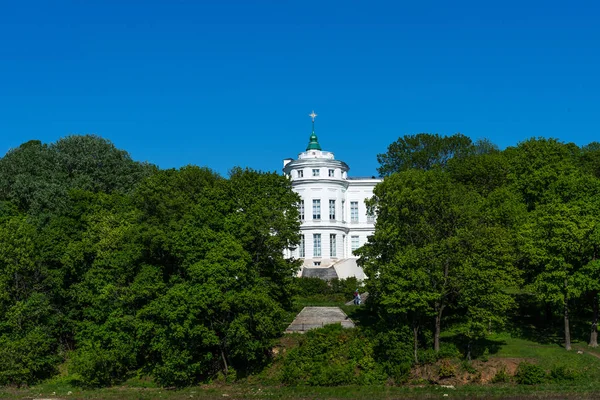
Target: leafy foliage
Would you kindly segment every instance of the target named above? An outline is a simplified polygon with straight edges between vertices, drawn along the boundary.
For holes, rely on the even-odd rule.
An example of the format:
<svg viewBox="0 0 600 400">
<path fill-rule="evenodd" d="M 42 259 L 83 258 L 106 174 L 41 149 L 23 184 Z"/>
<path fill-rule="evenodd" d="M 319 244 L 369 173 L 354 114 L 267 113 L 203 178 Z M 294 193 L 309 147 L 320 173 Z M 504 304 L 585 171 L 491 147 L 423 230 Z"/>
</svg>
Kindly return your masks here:
<svg viewBox="0 0 600 400">
<path fill-rule="evenodd" d="M 345 279 L 333 279 L 329 281 L 326 281 L 319 278 L 307 277 L 309 278 L 296 278 L 295 281 L 297 291 L 302 297 L 317 295 L 322 295 L 326 296 L 333 295 L 339 295 L 343 299 L 352 298 L 353 294 L 362 284 L 354 277 L 350 277 Z"/>
<path fill-rule="evenodd" d="M 435 134 L 420 133 L 416 135 L 407 135 L 400 138 L 395 142 L 389 145 L 387 153 L 378 154 L 377 158 L 380 165 L 378 171 L 381 176 L 388 176 L 395 172 L 402 172 L 410 169 L 429 170 L 435 167 L 445 167 L 451 158 L 459 158 L 469 154 L 475 152 L 476 148 L 468 137 L 458 133 L 451 136 L 442 136 Z M 481 150 L 485 151 L 485 148 L 490 147 L 482 143 Z"/>
<path fill-rule="evenodd" d="M 525 362 L 519 364 L 515 377 L 517 382 L 517 383 L 527 385 L 534 385 L 543 383 L 547 379 L 546 373 L 542 367 L 538 365 Z"/>
<path fill-rule="evenodd" d="M 293 308 L 294 295 L 350 297 L 359 284 L 355 279 L 325 281 L 296 278 L 299 263 L 282 255 L 299 242 L 298 198 L 285 176 L 235 167 L 226 179 L 206 168 L 191 166 L 166 171 L 135 160 L 100 137 L 70 136 L 50 144 L 30 140 L 0 158 L 0 385 L 28 385 L 56 374 L 60 363 L 65 363 L 77 383 L 93 387 L 117 384 L 137 374 L 148 375 L 161 386 L 184 386 L 221 377 L 230 382 L 257 371 L 269 363 L 274 340 L 279 337 Z M 413 364 L 434 363 L 444 358 L 477 357 L 488 336 L 511 322 L 519 299 L 530 298 L 533 312 L 522 305 L 519 316 L 538 314 L 547 317 L 546 327 L 554 324 L 554 314 L 562 313 L 566 348 L 570 344 L 571 317 L 591 319 L 590 345 L 597 344 L 600 230 L 600 146 L 595 142 L 581 148 L 552 139 L 531 139 L 502 151 L 487 140 L 475 142 L 460 134 L 448 136 L 421 134 L 397 139 L 380 158 L 380 174 L 385 177 L 367 206 L 378 215 L 374 236 L 357 252 L 366 273 L 369 302 L 357 312 L 362 327 L 350 331 L 334 325 L 307 333 L 285 357 L 281 378 L 286 384 L 331 385 L 381 383 L 391 378 L 398 384 L 407 380 Z M 516 378 L 522 384 L 537 384 L 547 379 L 543 367 L 522 363 Z M 548 378 L 559 383 L 577 380 L 580 368 L 553 366 Z M 494 381 L 509 381 L 508 374 L 499 370 Z M 442 376 L 457 374 L 447 369 Z"/>
<path fill-rule="evenodd" d="M 381 364 L 376 362 L 374 356 L 373 343 L 358 330 L 345 330 L 338 323 L 306 332 L 305 338 L 298 347 L 292 349 L 286 357 L 282 373 L 282 379 L 284 383 L 295 385 L 303 384 L 313 386 L 335 386 L 353 384 L 372 384 L 381 383 L 387 378 Z"/>
<path fill-rule="evenodd" d="M 492 383 L 506 383 L 510 382 L 511 378 L 509 374 L 507 373 L 506 368 L 500 368 L 496 373 L 491 380 Z"/>
<path fill-rule="evenodd" d="M 94 192 L 110 193 L 116 191 L 131 192 L 137 183 L 155 171 L 155 166 L 133 161 L 127 152 L 118 149 L 107 140 L 93 135 L 73 135 L 61 139 L 49 145 L 36 140 L 29 141 L 10 151 L 0 160 L 0 200 L 10 201 L 23 211 L 36 215 L 68 211 L 67 199 L 69 190 L 78 189 Z"/>
<path fill-rule="evenodd" d="M 29 384 L 55 373 L 57 365 L 67 354 L 69 369 L 84 386 L 116 385 L 141 370 L 165 386 L 193 384 L 223 372 L 231 377 L 261 367 L 269 358 L 273 339 L 279 336 L 290 307 L 298 262 L 283 258 L 284 250 L 297 246 L 299 225 L 296 206 L 297 198 L 285 176 L 235 168 L 227 180 L 207 169 L 188 167 L 177 170 L 157 171 L 154 167 L 132 161 L 128 154 L 96 136 L 71 136 L 49 146 L 33 140 L 10 152 L 0 160 L 0 344 L 0 384 Z"/>
<path fill-rule="evenodd" d="M 579 374 L 574 369 L 564 365 L 555 365 L 551 370 L 548 378 L 555 382 L 562 382 L 573 381 L 578 378 Z"/>
</svg>

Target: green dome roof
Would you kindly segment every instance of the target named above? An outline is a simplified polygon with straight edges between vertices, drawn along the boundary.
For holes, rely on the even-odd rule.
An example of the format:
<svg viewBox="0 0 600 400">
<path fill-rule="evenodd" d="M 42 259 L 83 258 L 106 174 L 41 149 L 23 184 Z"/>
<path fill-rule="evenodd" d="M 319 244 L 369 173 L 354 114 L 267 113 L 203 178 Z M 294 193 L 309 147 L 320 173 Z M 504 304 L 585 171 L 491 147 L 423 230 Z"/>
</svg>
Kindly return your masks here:
<svg viewBox="0 0 600 400">
<path fill-rule="evenodd" d="M 307 145 L 306 151 L 313 150 L 321 150 L 321 146 L 319 145 L 317 136 L 316 135 L 313 131 L 310 137 L 308 147 Z"/>
</svg>

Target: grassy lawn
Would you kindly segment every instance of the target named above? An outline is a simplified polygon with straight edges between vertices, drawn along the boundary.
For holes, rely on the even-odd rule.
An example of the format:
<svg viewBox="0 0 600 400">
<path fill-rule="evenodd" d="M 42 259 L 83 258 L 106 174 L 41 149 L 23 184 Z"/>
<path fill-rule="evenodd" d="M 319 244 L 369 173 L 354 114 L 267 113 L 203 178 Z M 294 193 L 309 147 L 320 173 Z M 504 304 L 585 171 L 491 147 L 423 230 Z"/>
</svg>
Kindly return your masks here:
<svg viewBox="0 0 600 400">
<path fill-rule="evenodd" d="M 490 339 L 503 342 L 498 353 L 494 356 L 501 357 L 513 357 L 535 359 L 537 363 L 546 369 L 550 369 L 556 365 L 563 365 L 570 366 L 578 370 L 586 371 L 586 376 L 593 378 L 600 382 L 600 358 L 592 354 L 599 354 L 597 350 L 590 349 L 585 342 L 573 342 L 573 350 L 567 351 L 561 346 L 557 344 L 543 344 L 520 338 L 516 338 L 512 337 L 507 333 L 490 336 Z M 584 354 L 578 354 L 578 350 L 584 351 Z"/>
<path fill-rule="evenodd" d="M 451 398 L 508 399 L 528 398 L 535 399 L 596 399 L 600 397 L 600 388 L 592 385 L 565 386 L 553 384 L 533 386 L 505 385 L 466 385 L 451 389 L 438 386 L 412 387 L 368 386 L 318 387 L 274 387 L 238 384 L 232 385 L 216 385 L 192 387 L 179 390 L 168 390 L 156 388 L 146 388 L 126 385 L 119 387 L 91 390 L 83 390 L 60 384 L 45 384 L 26 389 L 0 389 L 0 398 L 5 399 L 168 399 L 212 398 L 245 399 L 320 399 L 324 398 L 339 399 L 429 399 L 446 397 Z"/>
</svg>

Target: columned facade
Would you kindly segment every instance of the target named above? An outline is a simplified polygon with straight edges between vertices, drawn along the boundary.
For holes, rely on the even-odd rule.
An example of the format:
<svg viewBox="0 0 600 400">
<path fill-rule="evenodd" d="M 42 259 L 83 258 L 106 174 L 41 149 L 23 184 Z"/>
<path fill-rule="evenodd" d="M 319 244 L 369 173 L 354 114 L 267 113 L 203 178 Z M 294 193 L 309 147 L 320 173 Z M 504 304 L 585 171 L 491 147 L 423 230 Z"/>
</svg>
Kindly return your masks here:
<svg viewBox="0 0 600 400">
<path fill-rule="evenodd" d="M 350 178 L 348 174 L 349 168 L 346 163 L 336 160 L 332 152 L 322 150 L 314 131 L 314 112 L 313 115 L 313 131 L 306 150 L 298 155 L 297 159 L 284 159 L 283 172 L 292 180 L 292 188 L 302 198 L 299 207 L 301 222 L 301 245 L 289 253 L 289 257 L 303 259 L 303 269 L 300 273 L 306 276 L 308 272 L 320 272 L 315 269 L 330 269 L 330 274 L 334 273 L 340 278 L 355 276 L 360 279 L 364 278 L 363 272 L 356 264 L 356 257 L 352 252 L 367 242 L 367 237 L 374 232 L 374 216 L 367 214 L 365 200 L 373 196 L 373 187 L 382 180 L 373 177 L 367 178 Z"/>
</svg>

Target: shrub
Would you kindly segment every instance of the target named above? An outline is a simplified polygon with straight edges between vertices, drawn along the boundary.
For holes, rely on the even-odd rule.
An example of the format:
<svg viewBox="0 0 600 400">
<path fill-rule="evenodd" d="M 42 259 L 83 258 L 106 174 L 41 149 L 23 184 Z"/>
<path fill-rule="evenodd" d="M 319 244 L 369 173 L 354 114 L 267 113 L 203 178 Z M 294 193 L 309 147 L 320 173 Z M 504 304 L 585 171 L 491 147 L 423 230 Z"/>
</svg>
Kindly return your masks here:
<svg viewBox="0 0 600 400">
<path fill-rule="evenodd" d="M 333 293 L 342 295 L 346 298 L 352 298 L 355 290 L 360 287 L 360 284 L 356 278 L 357 277 L 349 277 L 345 279 L 334 279 L 330 281 L 330 286 Z"/>
<path fill-rule="evenodd" d="M 574 369 L 567 367 L 563 365 L 558 365 L 560 366 L 555 366 L 551 369 L 550 374 L 550 379 L 555 382 L 573 381 L 577 378 L 578 374 Z"/>
<path fill-rule="evenodd" d="M 301 297 L 324 295 L 324 296 L 339 295 L 346 299 L 347 298 L 352 298 L 354 292 L 360 285 L 358 281 L 355 277 L 350 277 L 346 279 L 332 279 L 331 281 L 327 281 L 314 277 L 307 277 L 305 278 L 296 278 L 295 281 L 296 290 Z"/>
<path fill-rule="evenodd" d="M 314 277 L 308 277 L 306 278 L 298 278 L 295 280 L 296 284 L 296 289 L 299 295 L 305 297 L 305 296 L 320 295 L 326 295 L 331 293 L 330 287 L 328 282 L 319 278 Z"/>
<path fill-rule="evenodd" d="M 389 363 L 384 367 L 389 377 L 393 379 L 395 384 L 401 384 L 407 382 L 410 375 L 412 364 L 409 362 L 403 362 L 405 363 L 397 364 Z"/>
<path fill-rule="evenodd" d="M 284 356 L 284 361 L 281 375 L 283 383 L 292 385 L 301 384 L 307 384 L 313 386 L 335 386 L 353 384 L 365 385 L 383 383 L 387 377 L 381 364 L 376 362 L 374 358 L 373 343 L 357 329 L 344 329 L 338 324 L 328 325 L 323 328 L 312 330 L 305 334 L 305 340 L 301 342 L 299 346 L 288 351 Z"/>
<path fill-rule="evenodd" d="M 441 379 L 454 377 L 456 374 L 456 370 L 454 366 L 450 361 L 446 359 L 441 362 L 439 369 L 439 376 Z"/>
<path fill-rule="evenodd" d="M 492 383 L 506 383 L 510 382 L 511 377 L 510 376 L 507 372 L 505 367 L 502 367 L 501 369 L 497 371 L 493 378 L 491 380 Z"/>
<path fill-rule="evenodd" d="M 377 333 L 374 339 L 374 356 L 378 364 L 382 366 L 387 375 L 394 380 L 396 384 L 407 382 L 414 359 L 411 333 L 407 326 L 395 330 L 380 332 Z"/>
<path fill-rule="evenodd" d="M 458 348 L 454 343 L 450 343 L 442 342 L 440 344 L 440 349 L 438 353 L 437 354 L 437 358 L 440 359 L 449 358 L 447 359 L 457 358 L 461 356 L 461 353 Z"/>
<path fill-rule="evenodd" d="M 56 354 L 56 344 L 55 340 L 45 333 L 43 328 L 36 328 L 22 337 L 4 335 L 0 336 L 0 386 L 7 385 L 15 385 L 20 386 L 34 383 L 42 379 L 47 378 L 56 372 L 56 366 L 60 359 Z"/>
<path fill-rule="evenodd" d="M 82 386 L 89 387 L 98 387 L 112 385 L 124 381 L 128 376 L 129 369 L 134 362 L 132 355 L 130 350 L 126 352 L 121 349 L 104 349 L 99 347 L 95 344 L 90 345 L 86 345 L 76 350 L 73 354 L 73 359 L 70 361 L 74 371 L 80 378 Z"/>
<path fill-rule="evenodd" d="M 477 369 L 472 365 L 472 363 L 466 360 L 464 361 L 463 361 L 461 365 L 463 369 L 467 372 L 471 374 L 473 374 L 477 373 Z"/>
<path fill-rule="evenodd" d="M 543 368 L 537 365 L 524 362 L 520 363 L 515 376 L 517 383 L 522 384 L 529 385 L 533 385 L 543 383 L 546 378 L 546 373 Z"/>
<path fill-rule="evenodd" d="M 427 364 L 431 364 L 435 363 L 438 359 L 438 353 L 437 353 L 432 349 L 419 349 L 418 354 L 418 358 L 419 364 L 423 365 Z"/>
</svg>

